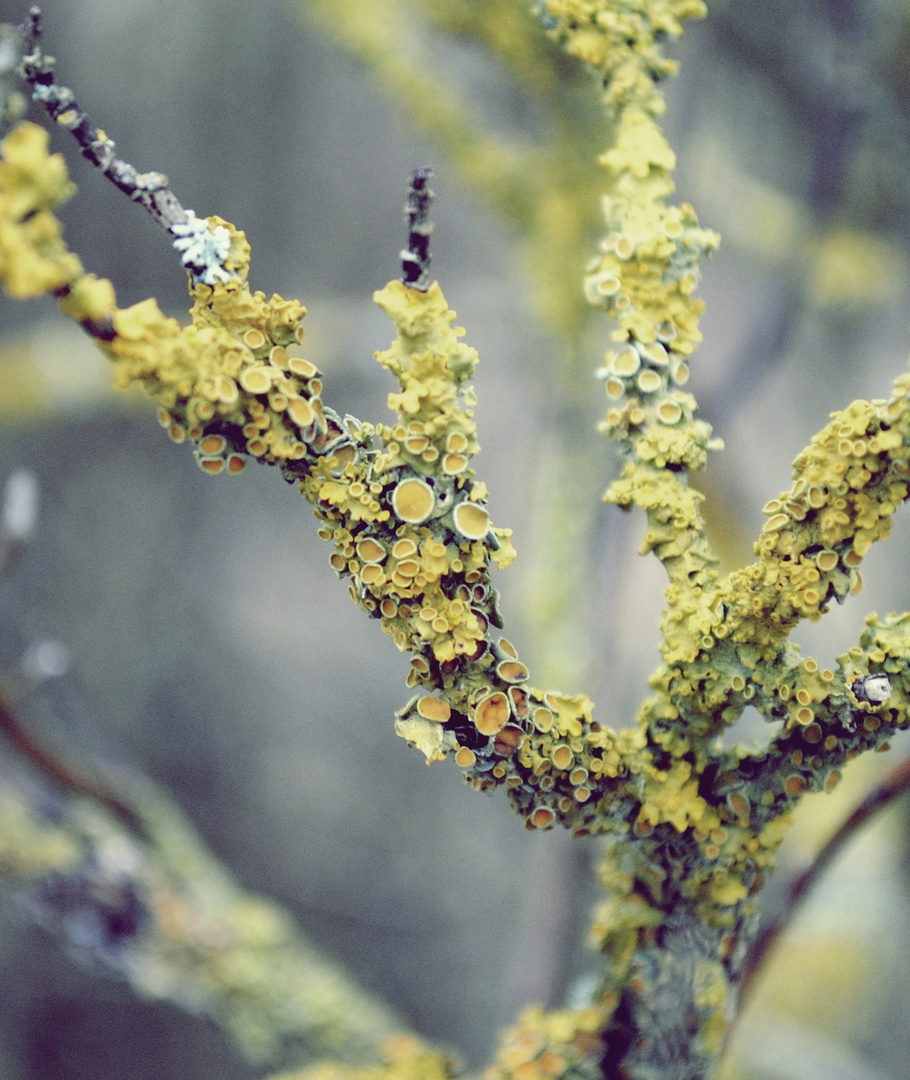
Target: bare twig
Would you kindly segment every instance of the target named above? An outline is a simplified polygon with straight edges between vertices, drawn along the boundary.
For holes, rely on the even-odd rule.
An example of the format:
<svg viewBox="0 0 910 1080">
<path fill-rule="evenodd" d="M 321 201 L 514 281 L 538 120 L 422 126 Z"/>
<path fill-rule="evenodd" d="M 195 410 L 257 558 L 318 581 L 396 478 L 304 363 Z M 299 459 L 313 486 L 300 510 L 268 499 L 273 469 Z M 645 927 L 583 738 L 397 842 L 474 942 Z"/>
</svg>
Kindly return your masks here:
<svg viewBox="0 0 910 1080">
<path fill-rule="evenodd" d="M 171 189 L 166 175 L 154 171 L 141 173 L 115 154 L 115 143 L 95 125 L 78 103 L 71 89 L 55 82 L 55 58 L 45 54 L 41 46 L 41 10 L 33 5 L 22 28 L 23 52 L 19 72 L 32 89 L 32 95 L 57 123 L 69 130 L 81 147 L 83 155 L 122 191 L 145 209 L 172 238 L 184 264 L 197 280 L 213 286 L 215 280 L 226 280 L 232 276 L 223 266 L 230 247 L 229 235 L 225 228 L 212 227 L 192 211 L 183 207 Z"/>
<path fill-rule="evenodd" d="M 147 840 L 147 833 L 141 816 L 122 798 L 110 789 L 106 783 L 98 778 L 85 775 L 38 742 L 22 725 L 5 693 L 0 689 L 0 732 L 35 766 L 44 774 L 73 792 L 89 797 L 113 813 L 136 834 Z"/>
<path fill-rule="evenodd" d="M 910 790 L 910 758 L 895 767 L 884 779 L 871 789 L 816 855 L 810 864 L 790 882 L 776 910 L 770 913 L 750 949 L 745 961 L 740 986 L 741 998 L 744 1002 L 754 985 L 755 977 L 776 942 L 791 921 L 810 890 L 840 853 L 846 844 L 873 815 Z"/>
<path fill-rule="evenodd" d="M 409 225 L 408 248 L 401 252 L 402 266 L 402 282 L 410 287 L 425 292 L 429 286 L 429 267 L 431 260 L 429 249 L 430 236 L 433 230 L 433 225 L 428 218 L 428 211 L 435 194 L 428 186 L 434 174 L 431 168 L 425 167 L 414 171 L 411 176 L 407 203 L 405 207 Z"/>
<path fill-rule="evenodd" d="M 57 123 L 69 130 L 81 147 L 84 156 L 99 169 L 122 191 L 141 205 L 169 232 L 174 224 L 186 224 L 187 213 L 170 190 L 167 177 L 159 172 L 138 173 L 136 169 L 116 156 L 114 142 L 98 129 L 78 103 L 70 89 L 55 82 L 54 74 L 55 58 L 44 54 L 40 41 L 42 32 L 40 7 L 34 6 L 30 9 L 23 28 L 24 52 L 19 71 L 33 90 L 33 98 L 40 103 Z"/>
</svg>

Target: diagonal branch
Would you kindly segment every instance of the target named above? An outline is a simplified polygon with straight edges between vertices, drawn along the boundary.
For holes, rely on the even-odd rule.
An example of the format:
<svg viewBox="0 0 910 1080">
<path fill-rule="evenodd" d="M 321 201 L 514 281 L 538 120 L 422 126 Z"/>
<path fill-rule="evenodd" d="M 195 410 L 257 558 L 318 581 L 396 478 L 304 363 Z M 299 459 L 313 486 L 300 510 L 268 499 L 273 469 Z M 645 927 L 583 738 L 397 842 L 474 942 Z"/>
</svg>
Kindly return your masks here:
<svg viewBox="0 0 910 1080">
<path fill-rule="evenodd" d="M 745 959 L 740 987 L 741 998 L 745 1002 L 753 991 L 756 977 L 782 934 L 792 922 L 811 890 L 855 835 L 873 816 L 910 790 L 910 758 L 900 763 L 869 791 L 815 856 L 810 864 L 790 881 L 776 909 L 767 914 L 759 933 L 752 944 Z"/>
<path fill-rule="evenodd" d="M 145 837 L 145 828 L 141 815 L 121 795 L 117 793 L 101 778 L 84 773 L 60 757 L 33 737 L 20 721 L 5 693 L 0 692 L 0 733 L 36 767 L 46 776 L 76 794 L 87 796 L 112 813 L 137 836 Z"/>
<path fill-rule="evenodd" d="M 115 144 L 106 134 L 98 129 L 76 100 L 72 90 L 55 82 L 55 59 L 45 53 L 41 45 L 42 29 L 40 8 L 34 5 L 29 11 L 22 32 L 24 44 L 20 72 L 31 88 L 33 99 L 41 104 L 55 121 L 70 132 L 82 148 L 83 155 L 123 192 L 140 205 L 169 233 L 175 224 L 186 224 L 187 213 L 170 190 L 167 177 L 159 172 L 141 173 L 115 154 Z"/>
<path fill-rule="evenodd" d="M 232 276 L 225 263 L 230 252 L 230 236 L 223 227 L 213 227 L 180 204 L 165 175 L 155 171 L 143 173 L 116 155 L 114 142 L 96 126 L 79 104 L 71 90 L 55 81 L 55 59 L 44 52 L 41 45 L 41 8 L 33 5 L 21 30 L 25 50 L 18 70 L 32 89 L 32 95 L 57 123 L 69 130 L 82 149 L 83 156 L 95 166 L 120 190 L 145 209 L 172 238 L 183 262 L 196 279 L 210 285 L 217 280 L 226 281 Z"/>
</svg>

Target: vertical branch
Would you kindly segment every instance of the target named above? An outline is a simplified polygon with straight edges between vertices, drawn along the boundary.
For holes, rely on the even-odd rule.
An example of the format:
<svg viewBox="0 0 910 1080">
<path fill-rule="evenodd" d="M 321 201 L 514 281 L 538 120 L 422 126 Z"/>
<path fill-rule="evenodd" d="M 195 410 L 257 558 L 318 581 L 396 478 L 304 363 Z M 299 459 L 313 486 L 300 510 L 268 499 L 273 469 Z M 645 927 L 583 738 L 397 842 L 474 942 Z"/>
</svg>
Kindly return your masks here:
<svg viewBox="0 0 910 1080">
<path fill-rule="evenodd" d="M 429 270 L 431 259 L 429 248 L 430 237 L 434 227 L 428 216 L 429 208 L 435 196 L 429 185 L 433 175 L 432 168 L 422 168 L 412 172 L 405 211 L 408 219 L 408 247 L 401 252 L 402 266 L 401 283 L 425 293 L 429 286 Z"/>
</svg>

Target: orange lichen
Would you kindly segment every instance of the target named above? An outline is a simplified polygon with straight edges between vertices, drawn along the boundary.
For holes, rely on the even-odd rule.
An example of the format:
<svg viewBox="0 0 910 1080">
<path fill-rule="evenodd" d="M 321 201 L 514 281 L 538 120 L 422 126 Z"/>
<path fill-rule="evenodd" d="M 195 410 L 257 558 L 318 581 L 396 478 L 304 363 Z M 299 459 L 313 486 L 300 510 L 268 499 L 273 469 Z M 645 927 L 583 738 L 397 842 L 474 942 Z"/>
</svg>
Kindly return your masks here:
<svg viewBox="0 0 910 1080">
<path fill-rule="evenodd" d="M 504 693 L 498 691 L 482 699 L 477 705 L 473 717 L 474 725 L 480 733 L 489 736 L 494 735 L 501 730 L 509 719 L 511 712 L 508 700 Z"/>
</svg>

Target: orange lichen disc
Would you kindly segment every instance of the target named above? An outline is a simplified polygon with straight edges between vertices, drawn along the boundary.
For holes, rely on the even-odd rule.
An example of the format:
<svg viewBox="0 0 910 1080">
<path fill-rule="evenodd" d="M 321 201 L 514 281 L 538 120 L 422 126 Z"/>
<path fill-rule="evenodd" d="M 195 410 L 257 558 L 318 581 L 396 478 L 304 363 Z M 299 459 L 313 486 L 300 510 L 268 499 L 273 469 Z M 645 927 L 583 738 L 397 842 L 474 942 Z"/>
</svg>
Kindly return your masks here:
<svg viewBox="0 0 910 1080">
<path fill-rule="evenodd" d="M 743 821 L 748 822 L 751 811 L 750 800 L 744 795 L 737 792 L 732 792 L 727 797 L 727 803 L 731 810 Z"/>
<path fill-rule="evenodd" d="M 287 366 L 288 370 L 302 378 L 307 379 L 311 379 L 319 373 L 319 369 L 312 363 L 304 358 L 292 357 L 287 362 Z"/>
<path fill-rule="evenodd" d="M 200 443 L 200 450 L 207 455 L 217 455 L 222 453 L 225 449 L 227 444 L 226 440 L 223 436 L 215 434 L 211 434 L 204 437 Z"/>
<path fill-rule="evenodd" d="M 214 388 L 218 398 L 222 402 L 226 404 L 233 404 L 239 399 L 239 392 L 236 384 L 232 378 L 224 375 L 218 375 L 214 381 Z"/>
<path fill-rule="evenodd" d="M 249 393 L 258 394 L 266 393 L 271 387 L 272 381 L 269 373 L 271 369 L 261 366 L 246 368 L 239 376 L 239 381 L 242 387 Z"/>
<path fill-rule="evenodd" d="M 486 510 L 477 504 L 466 501 L 456 505 L 453 514 L 453 520 L 457 530 L 468 539 L 479 540 L 486 536 L 489 529 L 489 516 Z"/>
<path fill-rule="evenodd" d="M 293 398 L 288 401 L 287 406 L 287 412 L 297 426 L 301 429 L 308 428 L 316 419 L 316 414 L 309 402 L 303 398 Z"/>
<path fill-rule="evenodd" d="M 641 363 L 639 354 L 635 348 L 631 346 L 627 346 L 613 357 L 611 367 L 613 373 L 619 376 L 628 377 L 635 374 L 639 370 Z"/>
<path fill-rule="evenodd" d="M 377 541 L 371 537 L 366 537 L 357 543 L 356 548 L 358 557 L 365 563 L 376 563 L 381 561 L 385 557 L 386 553 L 385 548 Z"/>
<path fill-rule="evenodd" d="M 666 401 L 661 403 L 658 409 L 658 415 L 661 421 L 669 425 L 677 423 L 682 415 L 682 410 L 679 404 L 673 401 Z"/>
<path fill-rule="evenodd" d="M 497 642 L 497 646 L 500 652 L 504 653 L 509 657 L 513 659 L 518 659 L 518 652 L 514 645 L 505 637 L 500 637 Z"/>
<path fill-rule="evenodd" d="M 494 742 L 494 747 L 497 753 L 503 756 L 508 756 L 515 752 L 522 744 L 524 740 L 524 733 L 518 726 L 509 724 L 505 726 L 496 734 Z"/>
<path fill-rule="evenodd" d="M 529 712 L 529 700 L 527 692 L 522 688 L 518 686 L 512 686 L 509 690 L 509 695 L 515 715 L 521 719 L 525 718 Z"/>
<path fill-rule="evenodd" d="M 335 449 L 331 452 L 332 472 L 339 474 L 343 473 L 347 466 L 353 462 L 357 455 L 357 448 L 350 442 Z"/>
<path fill-rule="evenodd" d="M 501 662 L 497 667 L 497 673 L 503 681 L 510 683 L 514 683 L 526 681 L 529 676 L 528 667 L 519 661 L 510 661 Z"/>
<path fill-rule="evenodd" d="M 413 554 L 417 551 L 417 545 L 412 539 L 405 537 L 396 542 L 392 549 L 392 556 L 397 559 L 403 559 Z"/>
<path fill-rule="evenodd" d="M 568 769 L 574 761 L 574 756 L 570 748 L 564 744 L 559 744 L 550 755 L 557 768 L 564 769 Z"/>
<path fill-rule="evenodd" d="M 417 703 L 417 711 L 422 718 L 440 723 L 448 721 L 451 715 L 451 709 L 447 702 L 439 698 L 432 696 L 427 696 L 420 699 Z"/>
<path fill-rule="evenodd" d="M 455 475 L 463 471 L 468 466 L 469 460 L 465 455 L 449 453 L 445 457 L 443 461 L 443 471 L 449 475 Z"/>
<path fill-rule="evenodd" d="M 802 794 L 806 787 L 806 782 L 803 777 L 797 774 L 792 774 L 785 780 L 784 789 L 787 795 L 793 798 L 797 797 Z"/>
<path fill-rule="evenodd" d="M 533 813 L 530 819 L 531 823 L 534 827 L 542 829 L 547 828 L 553 824 L 556 816 L 554 811 L 546 807 L 539 807 Z"/>
<path fill-rule="evenodd" d="M 393 491 L 392 498 L 393 509 L 400 520 L 415 524 L 423 523 L 430 516 L 435 504 L 435 497 L 432 489 L 425 481 L 412 477 L 400 482 Z"/>
<path fill-rule="evenodd" d="M 364 584 L 370 586 L 376 585 L 385 580 L 385 574 L 381 566 L 374 563 L 367 563 L 362 569 L 360 573 L 361 579 Z M 384 607 L 382 607 L 383 614 L 387 614 Z"/>
<path fill-rule="evenodd" d="M 501 730 L 509 719 L 511 712 L 508 700 L 505 694 L 501 692 L 494 692 L 479 703 L 476 708 L 474 718 L 474 725 L 480 733 L 489 736 L 494 735 Z"/>
<path fill-rule="evenodd" d="M 816 555 L 816 563 L 823 572 L 829 572 L 835 569 L 839 562 L 839 556 L 835 551 L 829 550 L 823 550 Z"/>
<path fill-rule="evenodd" d="M 535 726 L 540 733 L 545 733 L 551 730 L 553 723 L 553 713 L 548 709 L 542 706 L 535 709 L 533 718 Z"/>
<path fill-rule="evenodd" d="M 663 383 L 661 376 L 656 372 L 651 369 L 646 369 L 639 374 L 637 381 L 640 390 L 645 393 L 652 393 L 660 389 Z"/>
</svg>

